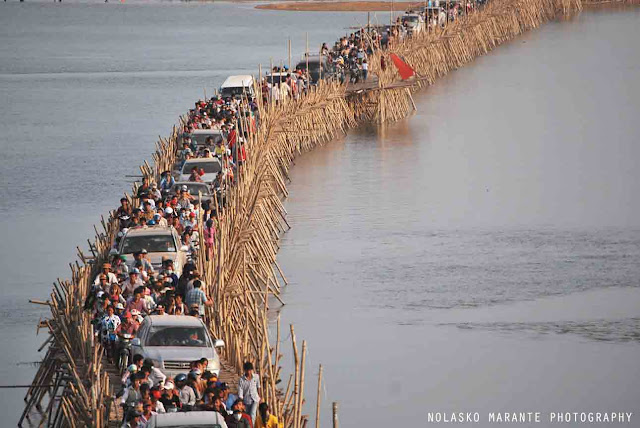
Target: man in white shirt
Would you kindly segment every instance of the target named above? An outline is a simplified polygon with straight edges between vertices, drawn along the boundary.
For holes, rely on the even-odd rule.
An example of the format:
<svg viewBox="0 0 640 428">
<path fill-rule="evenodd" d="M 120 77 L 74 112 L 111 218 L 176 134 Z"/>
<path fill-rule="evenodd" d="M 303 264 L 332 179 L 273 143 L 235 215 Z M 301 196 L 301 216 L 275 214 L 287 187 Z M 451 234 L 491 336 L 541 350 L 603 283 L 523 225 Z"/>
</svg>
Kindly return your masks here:
<svg viewBox="0 0 640 428">
<path fill-rule="evenodd" d="M 123 282 L 122 287 L 122 292 L 124 296 L 128 296 L 132 295 L 134 290 L 138 287 L 144 285 L 143 281 L 139 276 L 140 272 L 138 268 L 133 268 L 129 273 L 129 278 Z"/>
<path fill-rule="evenodd" d="M 118 282 L 117 276 L 112 272 L 110 271 L 111 269 L 111 264 L 109 263 L 104 263 L 102 266 L 102 272 L 99 273 L 96 277 L 94 281 L 94 285 L 96 286 L 100 285 L 100 276 L 104 274 L 105 275 L 106 275 L 108 280 L 107 284 L 109 287 L 109 289 L 112 284 L 117 284 Z M 102 291 L 108 291 L 108 289 L 106 289 Z"/>
</svg>

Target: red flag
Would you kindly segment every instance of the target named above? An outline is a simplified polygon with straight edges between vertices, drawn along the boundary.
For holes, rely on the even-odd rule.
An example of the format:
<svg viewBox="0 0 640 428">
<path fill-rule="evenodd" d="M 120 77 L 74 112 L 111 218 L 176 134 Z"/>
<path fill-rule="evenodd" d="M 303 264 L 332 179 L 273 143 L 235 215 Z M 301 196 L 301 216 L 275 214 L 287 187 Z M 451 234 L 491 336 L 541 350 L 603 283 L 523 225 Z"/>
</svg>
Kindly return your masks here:
<svg viewBox="0 0 640 428">
<path fill-rule="evenodd" d="M 407 64 L 395 54 L 391 52 L 390 57 L 391 59 L 398 70 L 402 80 L 406 80 L 415 75 L 415 71 Z"/>
</svg>

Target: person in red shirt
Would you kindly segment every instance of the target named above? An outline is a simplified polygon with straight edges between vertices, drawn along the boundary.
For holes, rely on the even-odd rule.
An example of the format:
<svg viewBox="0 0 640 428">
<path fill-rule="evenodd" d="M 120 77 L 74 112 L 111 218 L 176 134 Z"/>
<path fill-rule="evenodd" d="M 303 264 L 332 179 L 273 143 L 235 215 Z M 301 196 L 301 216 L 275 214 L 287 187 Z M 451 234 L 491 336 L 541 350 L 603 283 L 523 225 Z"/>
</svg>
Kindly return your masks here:
<svg viewBox="0 0 640 428">
<path fill-rule="evenodd" d="M 138 321 L 133 320 L 132 314 L 128 310 L 123 317 L 123 322 L 117 327 L 115 331 L 118 336 L 123 336 L 121 335 L 128 334 L 135 335 L 139 327 Z"/>
</svg>

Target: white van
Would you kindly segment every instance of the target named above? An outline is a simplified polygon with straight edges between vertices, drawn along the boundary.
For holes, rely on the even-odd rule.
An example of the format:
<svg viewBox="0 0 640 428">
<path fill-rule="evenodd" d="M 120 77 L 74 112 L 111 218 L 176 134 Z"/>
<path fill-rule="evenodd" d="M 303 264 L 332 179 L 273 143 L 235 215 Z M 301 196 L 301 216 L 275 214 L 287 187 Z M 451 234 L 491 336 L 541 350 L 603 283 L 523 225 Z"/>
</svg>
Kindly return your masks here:
<svg viewBox="0 0 640 428">
<path fill-rule="evenodd" d="M 228 77 L 220 87 L 220 92 L 222 97 L 241 97 L 245 94 L 250 97 L 254 97 L 254 80 L 252 75 L 234 75 Z"/>
</svg>

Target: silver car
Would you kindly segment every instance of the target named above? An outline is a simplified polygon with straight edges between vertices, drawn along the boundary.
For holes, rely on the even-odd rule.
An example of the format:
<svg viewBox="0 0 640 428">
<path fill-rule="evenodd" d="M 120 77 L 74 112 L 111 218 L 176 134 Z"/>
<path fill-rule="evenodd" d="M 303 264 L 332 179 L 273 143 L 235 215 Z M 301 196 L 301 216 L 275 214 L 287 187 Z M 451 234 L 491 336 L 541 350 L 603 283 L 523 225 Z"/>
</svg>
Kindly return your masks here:
<svg viewBox="0 0 640 428">
<path fill-rule="evenodd" d="M 153 267 L 157 270 L 161 267 L 163 258 L 170 258 L 174 263 L 174 269 L 177 275 L 181 275 L 183 265 L 186 264 L 188 248 L 184 247 L 180 243 L 180 238 L 175 228 L 171 226 L 143 226 L 134 228 L 128 230 L 126 234 L 122 237 L 119 248 L 117 253 L 124 256 L 127 264 L 133 265 L 134 261 L 133 253 L 146 249 L 148 253 L 148 257 Z"/>
<path fill-rule="evenodd" d="M 208 361 L 207 371 L 219 374 L 220 368 L 220 361 L 216 348 L 225 347 L 224 340 L 212 340 L 206 327 L 200 318 L 183 315 L 150 315 L 144 319 L 135 337 L 131 342 L 133 355 L 140 354 L 154 361 L 154 366 L 170 377 L 189 372 L 191 362 L 205 357 Z"/>
<path fill-rule="evenodd" d="M 146 428 L 174 427 L 191 428 L 199 427 L 206 428 L 215 428 L 213 427 L 227 428 L 227 425 L 223 417 L 220 413 L 211 411 L 194 411 L 190 412 L 153 414 L 147 423 Z"/>
</svg>

